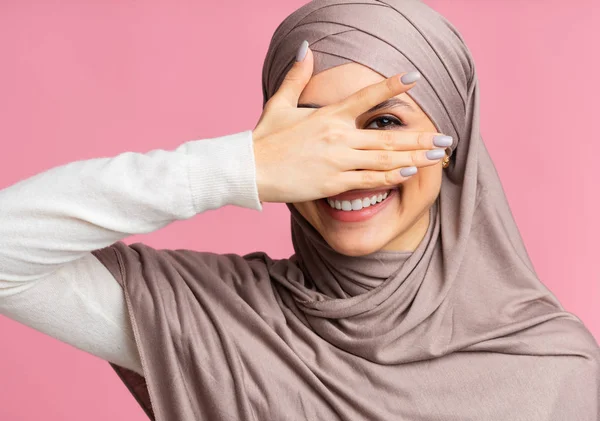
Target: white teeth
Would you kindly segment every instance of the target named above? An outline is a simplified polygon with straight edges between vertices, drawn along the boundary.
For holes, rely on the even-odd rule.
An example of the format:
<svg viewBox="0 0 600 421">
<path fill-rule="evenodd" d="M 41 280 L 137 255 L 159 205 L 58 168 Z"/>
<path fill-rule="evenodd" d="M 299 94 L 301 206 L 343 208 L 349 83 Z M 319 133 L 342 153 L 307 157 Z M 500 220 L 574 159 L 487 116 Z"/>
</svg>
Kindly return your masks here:
<svg viewBox="0 0 600 421">
<path fill-rule="evenodd" d="M 351 202 L 352 206 L 352 210 L 361 210 L 362 208 L 362 199 L 356 199 Z"/>
<path fill-rule="evenodd" d="M 367 207 L 375 205 L 377 203 L 381 202 L 387 198 L 390 192 L 389 191 L 382 194 L 375 195 L 370 197 L 366 197 L 361 199 L 355 199 L 351 201 L 343 201 L 328 199 L 327 200 L 328 203 L 332 208 L 345 211 L 353 211 L 360 210 Z"/>
</svg>

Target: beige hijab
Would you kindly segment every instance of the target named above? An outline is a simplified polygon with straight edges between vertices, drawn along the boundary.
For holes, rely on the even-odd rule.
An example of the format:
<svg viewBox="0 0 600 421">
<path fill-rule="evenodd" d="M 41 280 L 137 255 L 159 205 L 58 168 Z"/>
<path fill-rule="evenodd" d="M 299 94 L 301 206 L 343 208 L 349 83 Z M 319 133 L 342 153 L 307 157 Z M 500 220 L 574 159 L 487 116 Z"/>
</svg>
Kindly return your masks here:
<svg viewBox="0 0 600 421">
<path fill-rule="evenodd" d="M 294 59 L 296 49 L 305 38 L 315 54 L 315 73 L 348 62 L 358 62 L 385 76 L 415 69 L 424 76 L 409 93 L 442 132 L 454 137 L 452 164 L 444 173 L 440 197 L 431 210 L 428 233 L 414 252 L 378 252 L 361 258 L 338 255 L 291 205 L 294 257 L 275 261 L 261 252 L 244 256 L 203 253 L 187 250 L 156 250 L 142 244 L 125 245 L 122 241 L 95 253 L 124 288 L 144 371 L 144 378 L 112 364 L 151 418 L 161 421 L 190 420 L 318 420 L 371 421 L 408 420 L 597 421 L 600 413 L 600 348 L 578 318 L 565 311 L 536 275 L 519 234 L 497 174 L 481 138 L 479 127 L 479 88 L 471 56 L 458 32 L 440 15 L 417 0 L 315 0 L 293 13 L 275 30 L 264 64 L 263 89 L 265 101 L 275 92 Z"/>
</svg>

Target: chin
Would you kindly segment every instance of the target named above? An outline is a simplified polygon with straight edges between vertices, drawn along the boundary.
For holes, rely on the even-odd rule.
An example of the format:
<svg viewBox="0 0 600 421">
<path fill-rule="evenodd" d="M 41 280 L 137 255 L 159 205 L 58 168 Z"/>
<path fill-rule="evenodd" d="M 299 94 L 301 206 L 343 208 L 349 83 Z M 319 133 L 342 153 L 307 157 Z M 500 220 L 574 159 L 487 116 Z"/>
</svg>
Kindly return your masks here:
<svg viewBox="0 0 600 421">
<path fill-rule="evenodd" d="M 337 252 L 344 255 L 356 257 L 368 255 L 376 252 L 382 249 L 387 243 L 386 241 L 367 241 L 363 238 L 353 239 L 355 238 L 345 238 L 343 236 L 335 236 L 331 238 L 324 237 L 328 244 Z"/>
</svg>

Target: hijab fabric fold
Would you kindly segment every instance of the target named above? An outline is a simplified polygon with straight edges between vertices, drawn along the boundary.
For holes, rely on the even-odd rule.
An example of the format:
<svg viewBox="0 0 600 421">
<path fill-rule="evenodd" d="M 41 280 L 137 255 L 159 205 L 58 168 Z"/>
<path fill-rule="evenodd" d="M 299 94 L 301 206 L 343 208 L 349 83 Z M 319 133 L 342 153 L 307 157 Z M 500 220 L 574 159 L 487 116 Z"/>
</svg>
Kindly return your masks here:
<svg viewBox="0 0 600 421">
<path fill-rule="evenodd" d="M 385 77 L 417 69 L 423 78 L 408 92 L 435 124 L 438 131 L 453 137 L 451 165 L 444 171 L 440 195 L 431 209 L 427 234 L 414 252 L 377 252 L 367 256 L 349 257 L 335 252 L 293 206 L 289 206 L 295 256 L 277 261 L 259 252 L 245 256 L 221 255 L 183 250 L 156 250 L 142 244 L 127 246 L 120 242 L 94 253 L 124 287 L 145 377 L 111 364 L 153 420 L 428 420 L 597 421 L 600 411 L 600 351 L 594 338 L 577 317 L 566 311 L 537 277 L 510 210 L 497 173 L 480 135 L 479 87 L 471 55 L 457 30 L 438 13 L 417 0 L 314 0 L 288 16 L 275 31 L 265 59 L 262 76 L 264 103 L 275 93 L 292 64 L 299 44 L 306 39 L 315 56 L 315 74 L 348 62 L 361 63 Z"/>
</svg>

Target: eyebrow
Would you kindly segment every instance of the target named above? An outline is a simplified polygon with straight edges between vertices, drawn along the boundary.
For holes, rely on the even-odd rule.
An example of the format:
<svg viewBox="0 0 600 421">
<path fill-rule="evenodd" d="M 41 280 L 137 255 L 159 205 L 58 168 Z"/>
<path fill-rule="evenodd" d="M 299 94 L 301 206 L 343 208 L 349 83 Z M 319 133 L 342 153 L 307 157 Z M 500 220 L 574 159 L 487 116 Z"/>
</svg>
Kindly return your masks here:
<svg viewBox="0 0 600 421">
<path fill-rule="evenodd" d="M 402 107 L 414 112 L 415 110 L 410 103 L 406 101 L 396 97 L 392 97 L 376 105 L 367 111 L 365 113 L 372 113 L 382 109 L 389 109 L 397 107 Z M 320 108 L 324 106 L 318 104 L 312 103 L 301 103 L 303 104 L 298 104 L 297 108 Z"/>
</svg>

